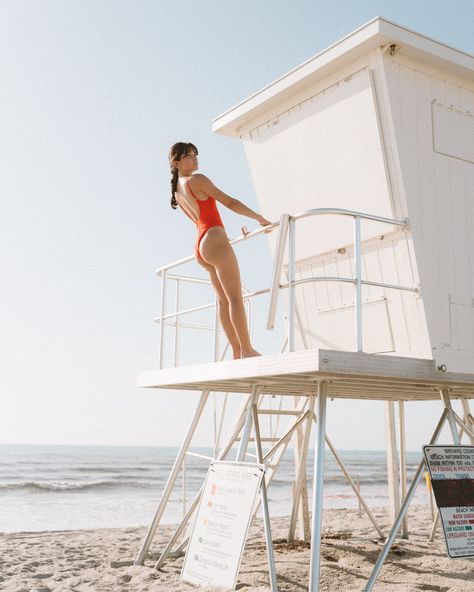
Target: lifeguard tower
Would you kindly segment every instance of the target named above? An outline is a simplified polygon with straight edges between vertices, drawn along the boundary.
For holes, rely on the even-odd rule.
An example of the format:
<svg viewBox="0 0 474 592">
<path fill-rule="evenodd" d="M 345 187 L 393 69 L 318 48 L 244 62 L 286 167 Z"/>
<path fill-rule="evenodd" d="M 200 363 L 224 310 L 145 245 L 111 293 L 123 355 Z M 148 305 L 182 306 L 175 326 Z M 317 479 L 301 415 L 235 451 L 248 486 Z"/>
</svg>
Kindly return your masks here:
<svg viewBox="0 0 474 592">
<path fill-rule="evenodd" d="M 318 591 L 325 440 L 326 397 L 336 397 L 386 401 L 389 432 L 389 473 L 393 500 L 398 489 L 395 476 L 394 403 L 398 404 L 403 417 L 403 401 L 441 398 L 444 410 L 430 440 L 434 443 L 447 420 L 455 445 L 460 442 L 457 426 L 474 441 L 473 422 L 468 403 L 474 390 L 474 56 L 377 17 L 215 119 L 213 130 L 242 140 L 262 213 L 278 223 L 278 229 L 267 236 L 274 261 L 267 319 L 259 319 L 259 326 L 273 327 L 279 294 L 287 300 L 288 338 L 283 353 L 237 361 L 216 361 L 206 364 L 161 368 L 139 374 L 140 387 L 194 390 L 203 393 L 173 470 L 175 479 L 210 391 L 245 393 L 243 409 L 220 455 L 223 459 L 242 433 L 239 449 L 244 458 L 250 434 L 245 429 L 252 405 L 267 413 L 260 403 L 266 395 L 293 396 L 293 410 L 279 411 L 293 416 L 283 442 L 298 434 L 296 495 L 292 512 L 291 539 L 298 514 L 307 525 L 306 474 L 305 463 L 311 425 L 316 417 L 317 437 L 311 535 L 312 553 L 309 590 Z M 394 524 L 365 590 L 372 588 L 422 474 L 422 463 L 408 492 L 402 486 L 403 504 L 393 502 Z M 163 289 L 160 322 L 162 337 L 166 320 L 172 319 L 177 332 L 179 311 L 166 315 L 164 306 L 166 287 L 170 281 L 192 282 L 201 280 L 176 275 L 172 269 L 186 260 L 159 268 Z M 144 560 L 174 481 L 172 475 L 137 562 Z M 462 399 L 463 417 L 458 416 L 451 407 L 451 398 Z M 279 462 L 270 454 L 269 480 Z M 402 476 L 403 481 L 403 430 L 401 426 Z M 163 561 L 177 539 L 162 554 Z"/>
</svg>

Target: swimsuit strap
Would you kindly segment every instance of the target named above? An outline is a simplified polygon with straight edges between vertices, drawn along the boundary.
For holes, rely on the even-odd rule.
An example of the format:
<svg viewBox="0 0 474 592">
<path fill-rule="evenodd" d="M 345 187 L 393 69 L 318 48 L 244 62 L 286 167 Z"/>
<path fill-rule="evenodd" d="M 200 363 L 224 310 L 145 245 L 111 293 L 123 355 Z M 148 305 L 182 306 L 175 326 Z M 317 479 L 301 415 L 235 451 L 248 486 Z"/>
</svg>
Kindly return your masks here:
<svg viewBox="0 0 474 592">
<path fill-rule="evenodd" d="M 207 201 L 208 198 L 209 200 L 209 196 L 204 200 L 197 198 L 193 191 L 192 190 L 189 183 L 189 178 L 186 182 L 187 186 L 190 191 L 192 195 L 198 202 Z"/>
<path fill-rule="evenodd" d="M 198 199 L 192 190 L 189 183 L 189 178 L 186 182 L 188 188 L 192 195 L 195 199 Z"/>
</svg>

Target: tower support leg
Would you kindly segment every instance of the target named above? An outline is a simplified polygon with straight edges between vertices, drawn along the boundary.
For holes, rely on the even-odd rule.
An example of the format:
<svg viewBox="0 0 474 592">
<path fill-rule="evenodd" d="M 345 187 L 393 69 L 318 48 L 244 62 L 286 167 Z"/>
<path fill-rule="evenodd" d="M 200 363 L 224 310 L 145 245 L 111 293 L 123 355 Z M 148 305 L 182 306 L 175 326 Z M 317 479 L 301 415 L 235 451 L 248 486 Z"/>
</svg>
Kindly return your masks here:
<svg viewBox="0 0 474 592">
<path fill-rule="evenodd" d="M 363 592 L 370 592 L 374 585 L 402 522 L 404 516 L 406 512 L 423 473 L 426 464 L 424 459 L 422 459 L 399 513 L 386 540 L 383 548 L 379 556 L 366 586 Z M 442 389 L 440 392 L 444 407 L 442 415 L 434 432 L 429 444 L 435 444 L 445 422 L 448 421 L 454 445 L 460 445 L 460 440 L 456 425 L 456 417 L 452 409 L 449 393 L 446 389 Z"/>
<path fill-rule="evenodd" d="M 157 571 L 165 562 L 167 558 L 171 555 L 173 547 L 182 532 L 183 532 L 199 502 L 204 486 L 202 486 L 194 498 L 181 522 L 162 553 L 154 567 Z M 228 453 L 235 442 L 245 422 L 250 404 L 250 398 L 248 398 L 243 405 L 236 424 L 232 433 L 227 442 L 219 454 L 216 460 L 222 460 L 226 458 Z M 179 546 L 183 548 L 183 543 Z M 183 542 L 186 543 L 187 539 Z"/>
<path fill-rule="evenodd" d="M 266 544 L 270 579 L 271 591 L 274 592 L 278 592 L 276 572 L 274 557 L 274 553 L 268 504 L 265 475 L 264 475 L 262 479 L 260 491 L 263 515 Z M 255 446 L 258 464 L 263 464 L 263 458 L 258 417 L 257 401 L 254 397 L 252 401 L 251 412 L 252 412 L 255 435 Z"/>
<path fill-rule="evenodd" d="M 159 524 L 170 495 L 180 471 L 185 457 L 197 426 L 206 404 L 209 396 L 209 390 L 204 390 L 201 395 L 200 399 L 185 436 L 164 489 L 159 505 L 152 523 L 149 529 L 144 542 L 135 561 L 135 565 L 143 565 L 145 559 L 157 528 Z"/>
<path fill-rule="evenodd" d="M 326 436 L 326 442 L 339 466 L 347 481 L 349 485 L 350 485 L 359 501 L 360 504 L 364 509 L 375 528 L 377 532 L 382 539 L 386 537 L 385 536 L 381 528 L 377 522 L 373 514 L 370 510 L 362 496 L 359 488 L 354 482 L 348 471 L 345 466 L 342 460 L 337 453 L 336 449 L 327 435 Z"/>
<path fill-rule="evenodd" d="M 445 408 L 448 412 L 447 418 L 454 444 L 459 446 L 461 442 L 460 435 L 457 430 L 454 413 L 452 407 L 450 398 L 447 390 L 441 390 L 440 392 L 443 403 Z M 433 542 L 439 525 L 440 515 L 439 509 L 434 519 L 430 533 L 429 537 L 429 541 Z"/>
<path fill-rule="evenodd" d="M 323 494 L 324 472 L 325 440 L 326 408 L 326 390 L 324 380 L 318 384 L 318 407 L 317 418 L 318 416 L 314 474 L 313 500 L 312 515 L 311 552 L 310 563 L 309 592 L 319 592 L 321 543 L 322 517 Z"/>
<path fill-rule="evenodd" d="M 394 521 L 400 509 L 399 478 L 397 452 L 397 448 L 395 424 L 395 410 L 393 401 L 389 401 L 385 403 L 387 449 L 387 469 L 388 485 L 390 516 L 390 522 Z"/>
<path fill-rule="evenodd" d="M 464 423 L 472 428 L 474 427 L 474 421 L 472 416 L 470 412 L 469 400 L 465 399 L 462 399 L 461 402 L 463 411 L 464 419 Z M 471 445 L 474 445 L 474 438 L 471 434 L 470 437 Z"/>
<path fill-rule="evenodd" d="M 407 474 L 406 451 L 405 426 L 405 411 L 404 400 L 399 400 L 399 425 L 400 447 L 400 451 L 399 455 L 400 461 L 400 483 L 401 487 L 400 491 L 401 499 L 406 498 L 407 488 Z M 407 515 L 405 515 L 402 522 L 401 537 L 408 540 L 408 524 Z"/>
<path fill-rule="evenodd" d="M 307 454 L 312 426 L 315 402 L 315 395 L 309 395 L 309 404 L 308 408 L 309 414 L 306 423 L 304 434 L 297 432 L 298 440 L 298 453 L 297 471 L 293 503 L 288 536 L 288 543 L 294 540 L 297 521 L 299 515 L 302 522 L 301 527 L 301 533 L 304 540 L 309 539 L 309 533 L 306 532 L 306 525 L 308 514 L 307 508 L 308 504 L 307 497 L 307 489 L 306 484 L 307 480 L 306 471 Z"/>
</svg>

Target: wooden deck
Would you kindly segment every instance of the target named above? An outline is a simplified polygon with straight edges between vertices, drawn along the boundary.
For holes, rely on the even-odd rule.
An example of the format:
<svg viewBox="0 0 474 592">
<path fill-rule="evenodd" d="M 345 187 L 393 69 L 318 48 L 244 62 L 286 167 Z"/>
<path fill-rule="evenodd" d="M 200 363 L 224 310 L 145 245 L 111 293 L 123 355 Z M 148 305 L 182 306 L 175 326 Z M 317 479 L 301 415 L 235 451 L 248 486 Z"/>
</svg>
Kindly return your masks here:
<svg viewBox="0 0 474 592">
<path fill-rule="evenodd" d="M 151 388 L 223 392 L 250 393 L 254 385 L 259 384 L 262 394 L 289 395 L 299 396 L 317 392 L 319 381 L 326 381 L 326 394 L 332 398 L 366 399 L 373 400 L 438 400 L 440 388 L 448 389 L 451 398 L 474 398 L 474 374 L 462 374 L 437 371 L 433 360 L 318 349 L 308 350 L 243 359 L 175 367 L 138 373 L 137 387 Z"/>
</svg>

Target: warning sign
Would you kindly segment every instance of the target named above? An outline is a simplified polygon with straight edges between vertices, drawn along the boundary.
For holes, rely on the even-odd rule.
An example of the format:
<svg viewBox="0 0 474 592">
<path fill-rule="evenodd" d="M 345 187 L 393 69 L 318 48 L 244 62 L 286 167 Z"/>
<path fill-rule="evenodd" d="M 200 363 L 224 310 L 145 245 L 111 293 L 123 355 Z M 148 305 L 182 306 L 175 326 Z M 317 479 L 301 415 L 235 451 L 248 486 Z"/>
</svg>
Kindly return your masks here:
<svg viewBox="0 0 474 592">
<path fill-rule="evenodd" d="M 474 446 L 430 446 L 423 447 L 425 456 L 430 473 L 432 486 L 437 505 L 439 509 L 449 557 L 454 558 L 474 556 Z"/>
<path fill-rule="evenodd" d="M 264 474 L 264 465 L 247 463 L 220 461 L 213 461 L 210 465 L 189 543 L 181 575 L 183 581 L 205 586 L 218 586 L 233 590 L 235 587 L 244 547 L 252 514 L 255 498 Z"/>
</svg>

